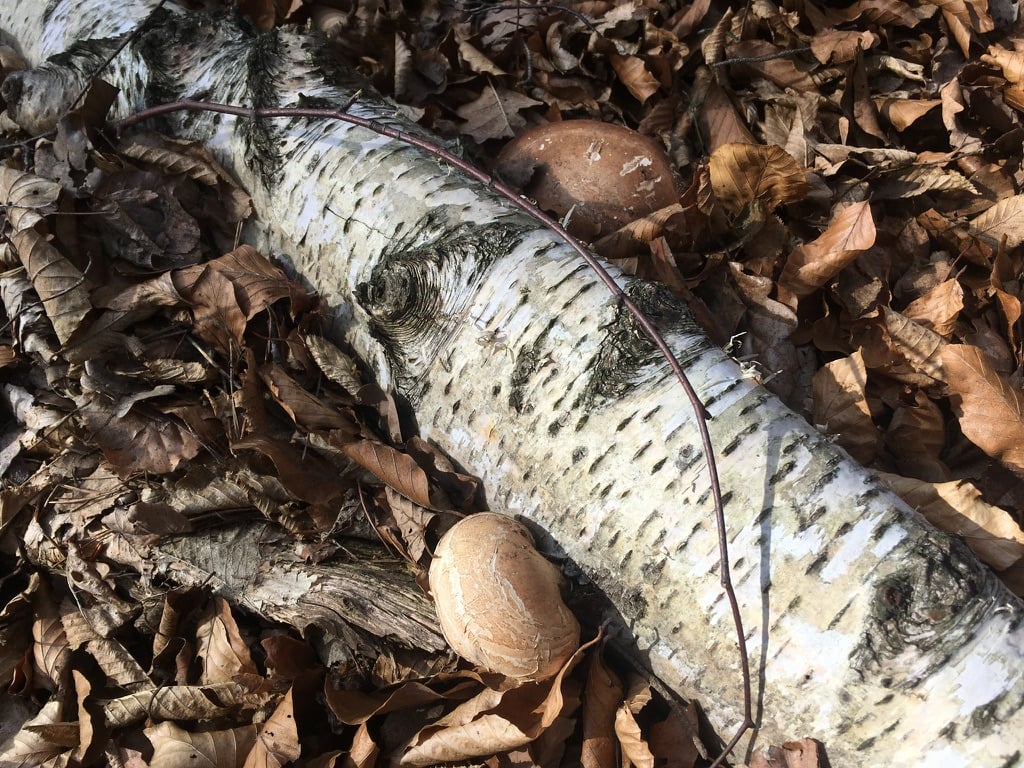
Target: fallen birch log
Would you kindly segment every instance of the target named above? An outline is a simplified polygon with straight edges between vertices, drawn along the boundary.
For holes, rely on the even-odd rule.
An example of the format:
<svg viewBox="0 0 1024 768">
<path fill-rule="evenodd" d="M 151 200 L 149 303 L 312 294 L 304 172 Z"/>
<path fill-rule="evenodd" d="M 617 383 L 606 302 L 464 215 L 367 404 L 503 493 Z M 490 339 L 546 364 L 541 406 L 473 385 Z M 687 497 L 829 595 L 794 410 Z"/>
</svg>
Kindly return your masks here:
<svg viewBox="0 0 1024 768">
<path fill-rule="evenodd" d="M 263 251 L 287 254 L 297 272 L 325 297 L 337 319 L 336 335 L 358 350 L 384 385 L 396 387 L 410 402 L 423 432 L 485 481 L 492 509 L 526 518 L 601 587 L 623 615 L 650 669 L 681 696 L 698 698 L 716 729 L 727 735 L 743 717 L 734 625 L 719 583 L 717 538 L 695 418 L 661 357 L 575 254 L 487 189 L 406 144 L 349 125 L 293 119 L 258 122 L 194 113 L 169 119 L 175 135 L 203 140 L 253 195 L 260 220 L 248 235 Z M 621 277 L 621 284 L 663 331 L 707 407 L 725 498 L 733 571 L 755 674 L 757 745 L 808 735 L 823 741 L 833 766 L 881 765 L 1008 766 L 1021 764 L 1024 745 L 1024 614 L 1021 603 L 958 542 L 936 532 L 872 476 L 757 385 L 698 331 L 685 307 L 656 287 Z M 260 107 L 346 103 L 353 91 L 320 55 L 316 38 L 288 31 L 253 36 L 230 21 L 163 8 L 102 74 L 121 89 L 118 115 L 183 97 Z M 58 61 L 9 78 L 4 90 L 9 114 L 30 131 L 46 128 L 155 3 L 73 0 L 45 4 L 0 0 L 0 24 L 33 63 L 67 50 Z M 361 98 L 353 112 L 395 125 L 402 123 L 385 103 Z"/>
</svg>

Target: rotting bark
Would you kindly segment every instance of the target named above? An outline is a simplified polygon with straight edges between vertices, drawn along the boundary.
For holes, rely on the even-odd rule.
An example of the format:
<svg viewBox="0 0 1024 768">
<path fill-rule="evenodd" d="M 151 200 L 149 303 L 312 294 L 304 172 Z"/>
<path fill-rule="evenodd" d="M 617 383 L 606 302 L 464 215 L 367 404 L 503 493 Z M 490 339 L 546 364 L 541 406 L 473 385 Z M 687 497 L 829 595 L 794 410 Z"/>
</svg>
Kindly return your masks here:
<svg viewBox="0 0 1024 768">
<path fill-rule="evenodd" d="M 142 601 L 164 592 L 167 581 L 184 586 L 207 587 L 240 606 L 270 620 L 291 626 L 319 645 L 323 657 L 332 663 L 351 660 L 354 651 L 380 649 L 387 642 L 398 648 L 417 648 L 433 654 L 447 649 L 431 603 L 416 585 L 413 571 L 405 563 L 387 555 L 383 548 L 352 539 L 344 542 L 348 556 L 333 558 L 328 565 L 313 565 L 294 555 L 294 537 L 258 519 L 207 529 L 183 537 L 166 539 L 152 546 L 107 548 L 106 558 L 144 574 L 131 585 L 135 596 Z M 54 543 L 58 538 L 48 528 L 62 524 L 63 515 L 52 520 L 44 519 L 37 523 L 42 534 L 28 537 L 27 555 L 38 566 L 61 569 L 65 558 Z"/>
<path fill-rule="evenodd" d="M 396 386 L 410 402 L 424 433 L 484 479 L 492 508 L 532 520 L 553 550 L 572 559 L 616 603 L 653 671 L 682 696 L 697 696 L 723 734 L 739 720 L 742 701 L 731 620 L 718 582 L 716 537 L 694 417 L 660 357 L 572 252 L 479 186 L 401 143 L 350 126 L 289 120 L 255 122 L 194 113 L 167 123 L 176 134 L 204 140 L 251 192 L 262 219 L 248 235 L 263 249 L 284 253 L 335 310 L 337 333 L 364 356 L 385 386 Z M 956 541 L 935 532 L 868 474 L 753 382 L 698 332 L 685 308 L 659 288 L 622 279 L 630 295 L 657 321 L 707 406 L 724 489 L 735 578 L 757 676 L 761 727 L 758 744 L 809 734 L 825 742 L 832 765 L 1010 766 L 1022 763 L 1024 637 L 1022 605 Z M 119 115 L 186 96 L 257 107 L 304 103 L 337 107 L 352 95 L 311 38 L 280 31 L 254 38 L 227 21 L 166 11 L 103 74 L 122 88 Z M 49 12 L 2 0 L 0 21 L 33 60 L 71 48 L 57 65 L 13 78 L 5 90 L 11 116 L 37 129 L 53 116 L 61 94 L 72 98 L 117 40 L 72 45 L 84 35 L 113 38 L 130 30 L 153 2 L 117 7 L 89 0 L 49 4 Z M 397 122 L 391 107 L 368 99 L 355 105 L 359 115 Z"/>
</svg>

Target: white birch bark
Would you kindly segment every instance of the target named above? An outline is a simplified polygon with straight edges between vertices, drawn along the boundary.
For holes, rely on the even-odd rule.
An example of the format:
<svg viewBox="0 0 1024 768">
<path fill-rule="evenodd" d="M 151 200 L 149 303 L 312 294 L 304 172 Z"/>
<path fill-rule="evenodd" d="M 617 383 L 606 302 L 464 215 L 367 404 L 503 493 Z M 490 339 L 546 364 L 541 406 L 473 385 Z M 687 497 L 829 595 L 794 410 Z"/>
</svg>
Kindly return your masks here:
<svg viewBox="0 0 1024 768">
<path fill-rule="evenodd" d="M 492 508 L 526 518 L 603 589 L 618 608 L 652 670 L 680 695 L 698 698 L 714 726 L 727 736 L 741 717 L 742 699 L 733 625 L 719 581 L 715 526 L 694 415 L 658 354 L 572 251 L 481 186 L 408 146 L 349 125 L 278 119 L 254 125 L 223 116 L 193 114 L 170 123 L 177 135 L 202 139 L 252 193 L 261 220 L 249 235 L 258 246 L 288 255 L 298 273 L 327 298 L 338 322 L 336 331 L 370 362 L 383 384 L 395 386 L 409 399 L 424 434 L 484 479 Z M 621 282 L 666 334 L 707 407 L 724 491 L 733 569 L 755 675 L 759 745 L 808 735 L 823 741 L 833 766 L 1009 766 L 1021 764 L 1024 747 L 1024 615 L 1021 604 L 960 543 L 934 531 L 875 479 L 760 387 L 698 332 L 684 306 L 657 288 L 623 278 Z M 251 106 L 295 105 L 299 95 L 334 106 L 344 104 L 352 90 L 322 69 L 315 39 L 275 32 L 254 40 L 229 22 L 171 10 L 127 48 L 103 76 L 122 88 L 120 115 L 159 101 L 191 97 Z M 0 23 L 36 62 L 85 38 L 116 36 L 132 29 L 153 2 L 64 1 L 42 4 L 0 0 Z M 11 116 L 36 129 L 50 118 L 37 107 L 76 92 L 86 73 L 111 48 L 109 43 L 79 45 L 56 66 L 15 77 L 5 88 Z M 366 98 L 353 111 L 400 124 L 392 108 Z"/>
</svg>

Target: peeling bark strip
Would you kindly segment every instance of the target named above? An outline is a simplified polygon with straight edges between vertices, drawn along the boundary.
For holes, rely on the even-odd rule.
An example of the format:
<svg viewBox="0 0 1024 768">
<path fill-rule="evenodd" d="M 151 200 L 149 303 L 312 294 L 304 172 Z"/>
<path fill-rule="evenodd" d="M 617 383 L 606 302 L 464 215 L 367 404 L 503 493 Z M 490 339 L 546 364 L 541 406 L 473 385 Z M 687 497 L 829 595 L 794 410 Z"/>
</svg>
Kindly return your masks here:
<svg viewBox="0 0 1024 768">
<path fill-rule="evenodd" d="M 192 113 L 169 123 L 176 135 L 202 139 L 251 191 L 262 219 L 249 236 L 263 250 L 281 251 L 334 308 L 341 336 L 369 360 L 383 384 L 396 386 L 410 399 L 424 433 L 484 479 L 494 509 L 528 518 L 600 585 L 620 610 L 654 671 L 681 695 L 698 698 L 723 734 L 741 719 L 742 701 L 732 623 L 717 577 L 718 555 L 702 456 L 692 413 L 663 362 L 571 251 L 480 186 L 409 147 L 359 128 L 297 120 L 249 121 Z M 1024 634 L 1022 605 L 958 542 L 934 531 L 872 477 L 741 373 L 736 365 L 699 334 L 684 307 L 658 288 L 622 278 L 623 285 L 661 327 L 707 406 L 725 496 L 734 573 L 752 660 L 759 668 L 760 744 L 809 734 L 823 741 L 834 766 L 886 765 L 1009 766 L 1022 764 L 1024 724 Z M 229 21 L 163 10 L 103 75 L 122 89 L 119 115 L 180 97 L 256 106 L 342 105 L 352 93 L 313 38 L 283 31 L 253 37 Z M 52 121 L 62 98 L 76 96 L 86 77 L 156 3 L 74 0 L 40 3 L 0 0 L 0 22 L 33 61 L 68 50 L 52 63 L 9 80 L 4 90 L 12 117 L 36 129 Z M 355 106 L 357 114 L 398 124 L 392 107 L 366 99 Z"/>
</svg>

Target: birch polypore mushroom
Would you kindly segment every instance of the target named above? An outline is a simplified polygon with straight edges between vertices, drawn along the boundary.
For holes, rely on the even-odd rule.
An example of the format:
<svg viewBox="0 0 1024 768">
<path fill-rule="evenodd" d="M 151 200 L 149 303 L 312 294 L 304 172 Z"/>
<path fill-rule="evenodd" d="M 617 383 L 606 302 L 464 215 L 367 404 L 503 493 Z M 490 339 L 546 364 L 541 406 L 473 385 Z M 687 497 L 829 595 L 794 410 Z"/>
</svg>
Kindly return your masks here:
<svg viewBox="0 0 1024 768">
<path fill-rule="evenodd" d="M 534 127 L 508 143 L 498 155 L 495 171 L 538 203 L 539 207 L 560 218 L 567 216 L 567 229 L 582 240 L 595 240 L 658 209 L 676 202 L 677 198 L 672 167 L 662 147 L 654 140 L 622 126 L 590 120 L 572 120 Z"/>
<path fill-rule="evenodd" d="M 553 676 L 579 647 L 580 626 L 560 596 L 561 571 L 538 552 L 530 532 L 521 524 L 510 517 L 493 513 L 478 513 L 458 522 L 440 540 L 430 567 L 429 581 L 442 631 L 449 644 L 460 656 L 482 668 L 514 678 L 541 679 Z"/>
</svg>

